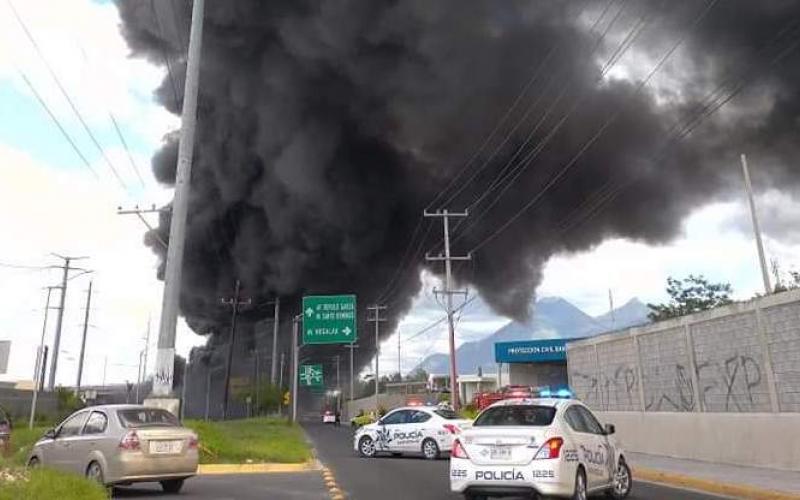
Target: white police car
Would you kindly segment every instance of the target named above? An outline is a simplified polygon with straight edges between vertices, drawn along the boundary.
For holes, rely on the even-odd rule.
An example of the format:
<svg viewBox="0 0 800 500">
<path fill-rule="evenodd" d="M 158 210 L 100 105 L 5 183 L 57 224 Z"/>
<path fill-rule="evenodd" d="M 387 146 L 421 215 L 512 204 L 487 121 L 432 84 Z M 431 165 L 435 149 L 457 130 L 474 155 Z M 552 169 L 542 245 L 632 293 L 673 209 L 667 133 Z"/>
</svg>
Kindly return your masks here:
<svg viewBox="0 0 800 500">
<path fill-rule="evenodd" d="M 386 452 L 394 455 L 411 454 L 421 454 L 428 459 L 436 459 L 444 452 L 450 452 L 454 437 L 472 423 L 468 420 L 462 419 L 450 408 L 438 406 L 409 406 L 395 409 L 387 414 L 377 422 L 363 426 L 357 430 L 354 436 L 354 448 L 361 456 L 370 458 L 381 452 Z"/>
<path fill-rule="evenodd" d="M 574 399 L 548 397 L 535 399 L 513 399 L 500 401 L 486 408 L 475 420 L 471 428 L 458 435 L 452 448 L 449 473 L 452 492 L 463 493 L 466 499 L 477 500 L 495 496 L 518 495 L 537 495 L 585 500 L 590 493 L 605 492 L 615 499 L 625 498 L 631 490 L 632 476 L 623 453 L 615 438 L 613 425 L 603 426 L 586 406 Z"/>
</svg>

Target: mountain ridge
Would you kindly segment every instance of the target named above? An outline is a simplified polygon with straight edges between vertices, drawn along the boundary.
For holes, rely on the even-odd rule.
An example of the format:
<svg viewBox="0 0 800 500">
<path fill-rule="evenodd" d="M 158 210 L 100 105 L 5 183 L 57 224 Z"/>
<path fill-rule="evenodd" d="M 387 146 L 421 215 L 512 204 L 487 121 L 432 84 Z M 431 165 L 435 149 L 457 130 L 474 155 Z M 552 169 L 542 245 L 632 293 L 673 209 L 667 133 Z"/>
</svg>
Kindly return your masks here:
<svg viewBox="0 0 800 500">
<path fill-rule="evenodd" d="M 456 351 L 456 357 L 459 374 L 472 374 L 477 372 L 479 368 L 486 373 L 493 373 L 497 370 L 494 358 L 494 343 L 503 342 L 521 340 L 574 339 L 592 336 L 613 330 L 646 323 L 648 308 L 636 298 L 630 300 L 621 307 L 614 309 L 612 323 L 612 312 L 592 317 L 570 302 L 560 297 L 544 297 L 535 302 L 531 318 L 523 322 L 511 320 L 497 330 L 478 340 L 463 343 Z M 434 353 L 422 360 L 413 370 L 422 369 L 429 373 L 445 373 L 449 371 L 447 353 Z"/>
</svg>

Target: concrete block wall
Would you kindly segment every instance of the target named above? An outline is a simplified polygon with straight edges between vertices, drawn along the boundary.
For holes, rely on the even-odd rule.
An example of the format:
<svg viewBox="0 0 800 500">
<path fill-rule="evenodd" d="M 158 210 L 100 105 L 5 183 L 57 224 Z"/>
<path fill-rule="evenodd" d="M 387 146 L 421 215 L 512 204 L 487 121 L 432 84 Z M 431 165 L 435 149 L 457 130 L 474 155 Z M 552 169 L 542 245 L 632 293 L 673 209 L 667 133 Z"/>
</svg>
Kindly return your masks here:
<svg viewBox="0 0 800 500">
<path fill-rule="evenodd" d="M 800 289 L 727 306 L 697 314 L 633 328 L 567 344 L 567 359 L 570 384 L 578 397 L 594 409 L 605 422 L 614 423 L 623 446 L 630 451 L 723 463 L 800 471 L 800 312 Z"/>
<path fill-rule="evenodd" d="M 574 342 L 567 344 L 568 371 L 570 383 L 577 396 L 598 410 L 612 411 L 758 413 L 767 412 L 800 412 L 800 290 L 793 290 L 696 314 Z"/>
</svg>

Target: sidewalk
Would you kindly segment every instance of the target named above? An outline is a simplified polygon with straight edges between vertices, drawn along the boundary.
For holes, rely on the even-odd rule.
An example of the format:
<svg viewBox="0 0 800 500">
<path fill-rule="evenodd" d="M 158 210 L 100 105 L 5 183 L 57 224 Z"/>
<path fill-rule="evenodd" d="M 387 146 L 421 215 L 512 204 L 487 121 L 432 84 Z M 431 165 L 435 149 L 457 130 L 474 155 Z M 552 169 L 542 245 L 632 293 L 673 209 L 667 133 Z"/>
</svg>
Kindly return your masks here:
<svg viewBox="0 0 800 500">
<path fill-rule="evenodd" d="M 778 499 L 800 499 L 800 471 L 796 472 L 722 464 L 630 452 L 627 453 L 630 464 L 634 470 L 634 480 L 638 477 L 642 480 L 665 483 L 739 498 Z"/>
</svg>

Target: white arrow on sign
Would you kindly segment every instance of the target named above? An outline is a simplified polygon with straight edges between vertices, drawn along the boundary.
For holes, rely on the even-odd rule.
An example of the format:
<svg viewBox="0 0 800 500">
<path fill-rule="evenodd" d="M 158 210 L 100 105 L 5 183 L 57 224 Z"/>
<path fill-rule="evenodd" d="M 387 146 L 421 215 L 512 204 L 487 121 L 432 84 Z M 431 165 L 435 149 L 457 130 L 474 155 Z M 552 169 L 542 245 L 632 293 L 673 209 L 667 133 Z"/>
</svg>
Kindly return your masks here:
<svg viewBox="0 0 800 500">
<path fill-rule="evenodd" d="M 349 336 L 352 332 L 352 331 L 349 327 L 345 327 L 342 331 L 345 335 L 345 336 Z"/>
<path fill-rule="evenodd" d="M 305 312 L 307 316 L 311 317 L 313 315 L 314 311 L 311 307 L 307 308 Z"/>
</svg>

